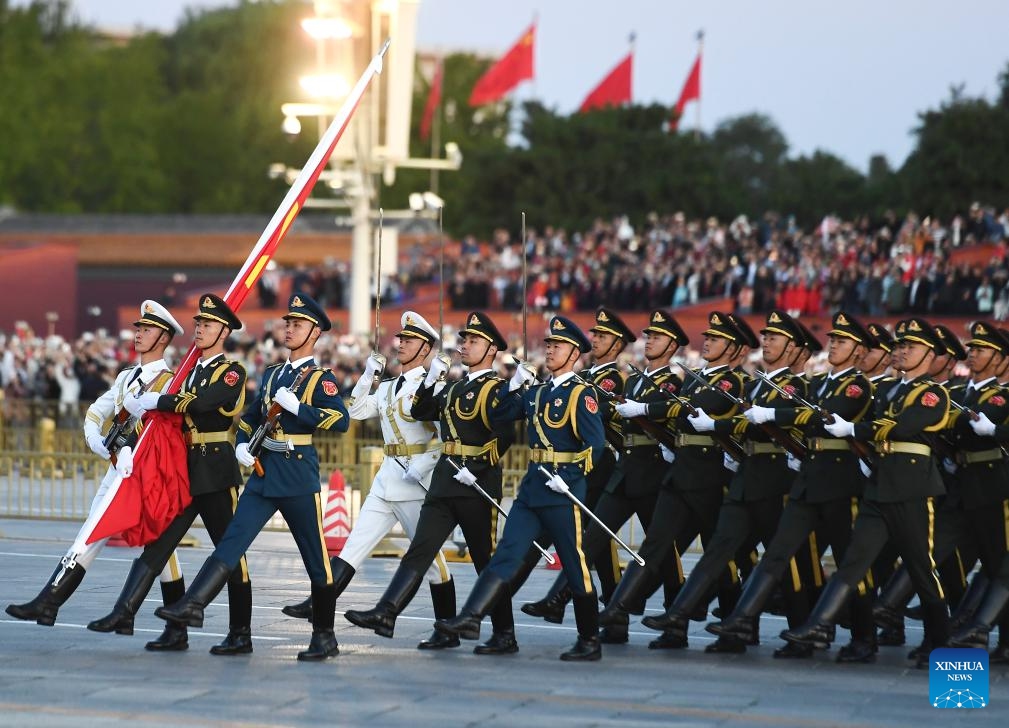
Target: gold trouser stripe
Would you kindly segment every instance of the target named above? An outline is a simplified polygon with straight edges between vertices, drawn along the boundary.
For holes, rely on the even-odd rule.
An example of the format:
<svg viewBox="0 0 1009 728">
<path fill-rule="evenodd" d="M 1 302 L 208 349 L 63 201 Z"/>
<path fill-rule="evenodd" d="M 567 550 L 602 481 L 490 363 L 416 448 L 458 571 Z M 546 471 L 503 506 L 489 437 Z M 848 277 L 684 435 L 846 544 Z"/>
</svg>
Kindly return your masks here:
<svg viewBox="0 0 1009 728">
<path fill-rule="evenodd" d="M 816 587 L 822 587 L 823 583 L 822 578 L 822 569 L 819 557 L 818 545 L 816 537 L 816 532 L 812 531 L 808 538 L 812 571 L 813 582 Z"/>
<path fill-rule="evenodd" d="M 864 596 L 875 589 L 873 574 L 871 567 L 866 573 L 865 577 L 860 581 L 856 587 L 860 596 Z M 858 514 L 858 508 L 859 502 L 857 497 L 852 497 L 850 501 L 851 527 L 852 529 Z"/>
<path fill-rule="evenodd" d="M 171 581 L 178 581 L 181 577 L 181 571 L 177 555 L 175 551 L 173 551 L 169 558 L 168 565 L 171 577 Z"/>
<path fill-rule="evenodd" d="M 934 548 L 934 522 L 935 518 L 934 507 L 934 497 L 927 497 L 928 521 L 928 552 L 931 574 L 936 584 L 940 598 L 946 598 L 940 581 L 936 572 L 936 565 L 933 558 Z"/>
<path fill-rule="evenodd" d="M 451 579 L 451 575 L 447 566 L 447 564 L 440 548 L 435 558 L 435 564 L 437 565 L 442 584 L 448 583 Z"/>
<path fill-rule="evenodd" d="M 323 523 L 323 515 L 321 503 L 321 493 L 315 492 L 314 499 L 317 516 L 317 524 L 323 564 L 326 574 L 326 585 L 331 585 L 333 582 L 330 559 L 326 548 Z"/>
<path fill-rule="evenodd" d="M 678 583 L 682 586 L 685 582 L 685 578 L 682 565 L 681 555 L 674 543 L 674 552 L 675 564 L 677 572 Z M 611 542 L 615 549 L 615 542 Z"/>
<path fill-rule="evenodd" d="M 250 580 L 246 558 L 244 554 L 243 554 L 240 559 L 238 567 L 241 571 L 243 583 L 248 583 Z M 236 510 L 239 496 L 237 485 L 229 489 L 229 491 L 231 498 L 231 508 L 233 516 Z"/>
<path fill-rule="evenodd" d="M 958 573 L 961 587 L 967 587 L 967 579 L 965 571 L 963 559 L 958 547 L 954 549 L 954 555 L 958 569 Z"/>
<path fill-rule="evenodd" d="M 619 555 L 615 541 L 610 538 L 610 562 L 615 584 L 619 582 L 622 576 L 619 559 Z"/>
<path fill-rule="evenodd" d="M 1007 551 L 1009 551 L 1009 499 L 1004 499 L 1002 503 L 1003 507 L 1003 513 L 1005 528 L 1005 542 Z"/>
<path fill-rule="evenodd" d="M 797 563 L 795 558 L 791 557 L 789 560 L 789 564 L 792 580 L 793 591 L 797 593 L 801 591 L 802 587 L 801 577 L 800 576 Z"/>
<path fill-rule="evenodd" d="M 498 521 L 498 513 L 497 509 L 492 507 L 490 510 L 490 549 L 492 554 L 496 550 L 498 538 L 497 539 Z"/>
<path fill-rule="evenodd" d="M 734 559 L 729 561 L 727 567 L 729 571 L 730 579 L 731 583 L 735 584 L 739 583 L 739 578 L 738 569 Z"/>
<path fill-rule="evenodd" d="M 586 594 L 593 594 L 594 586 L 589 571 L 586 559 L 582 549 L 582 533 L 581 512 L 579 507 L 572 504 L 574 520 L 575 538 L 575 544 L 582 576 L 583 584 L 583 588 Z"/>
</svg>

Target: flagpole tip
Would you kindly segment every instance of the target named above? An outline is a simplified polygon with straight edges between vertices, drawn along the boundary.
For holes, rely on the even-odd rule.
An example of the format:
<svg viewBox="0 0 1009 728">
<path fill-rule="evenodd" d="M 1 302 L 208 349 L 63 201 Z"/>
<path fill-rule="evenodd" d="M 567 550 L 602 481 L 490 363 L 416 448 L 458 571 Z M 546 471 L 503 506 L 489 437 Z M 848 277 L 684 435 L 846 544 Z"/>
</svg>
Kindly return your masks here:
<svg viewBox="0 0 1009 728">
<path fill-rule="evenodd" d="M 384 57 L 388 50 L 390 46 L 392 41 L 391 37 L 386 39 L 382 46 L 377 55 L 380 57 Z"/>
</svg>

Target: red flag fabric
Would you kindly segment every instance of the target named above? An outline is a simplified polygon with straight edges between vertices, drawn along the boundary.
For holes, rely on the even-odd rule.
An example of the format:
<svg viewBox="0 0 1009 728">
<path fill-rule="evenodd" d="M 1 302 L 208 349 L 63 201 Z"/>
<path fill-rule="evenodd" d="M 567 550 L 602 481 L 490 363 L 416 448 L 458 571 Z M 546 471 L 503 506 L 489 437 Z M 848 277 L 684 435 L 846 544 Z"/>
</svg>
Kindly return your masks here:
<svg viewBox="0 0 1009 728">
<path fill-rule="evenodd" d="M 591 91 L 582 103 L 579 111 L 583 113 L 595 108 L 601 108 L 609 105 L 616 106 L 632 101 L 632 63 L 633 53 L 630 53 L 605 77 L 595 89 Z"/>
<path fill-rule="evenodd" d="M 425 140 L 429 139 L 432 124 L 435 113 L 441 102 L 443 77 L 443 61 L 439 61 L 434 75 L 422 118 L 420 126 L 420 136 L 421 140 Z"/>
<path fill-rule="evenodd" d="M 91 543 L 119 533 L 129 546 L 143 546 L 155 540 L 167 527 L 191 502 L 186 449 L 181 430 L 181 415 L 172 413 L 150 412 L 145 419 L 146 447 L 137 449 L 132 476 L 122 480 L 117 496 L 96 525 L 87 542 Z"/>
<path fill-rule="evenodd" d="M 679 121 L 682 116 L 683 110 L 687 103 L 693 100 L 699 100 L 701 91 L 701 55 L 699 52 L 687 78 L 675 107 L 673 116 L 670 126 L 671 131 L 676 129 Z"/>
<path fill-rule="evenodd" d="M 512 48 L 484 73 L 476 83 L 469 99 L 469 106 L 479 106 L 500 100 L 520 82 L 533 78 L 535 27 L 535 22 L 522 35 Z"/>
</svg>

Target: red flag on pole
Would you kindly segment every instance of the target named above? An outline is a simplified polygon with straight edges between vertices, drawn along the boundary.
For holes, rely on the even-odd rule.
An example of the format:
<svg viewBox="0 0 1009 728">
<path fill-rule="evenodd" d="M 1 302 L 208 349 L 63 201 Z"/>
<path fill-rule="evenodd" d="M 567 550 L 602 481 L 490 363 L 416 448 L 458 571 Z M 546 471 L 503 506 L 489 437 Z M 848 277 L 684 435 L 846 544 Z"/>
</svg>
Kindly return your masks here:
<svg viewBox="0 0 1009 728">
<path fill-rule="evenodd" d="M 675 131 L 679 121 L 682 116 L 683 110 L 687 103 L 694 100 L 700 100 L 701 86 L 701 61 L 702 55 L 700 51 L 698 54 L 683 87 L 674 109 L 674 114 L 670 124 L 670 130 Z"/>
<path fill-rule="evenodd" d="M 441 102 L 444 64 L 443 60 L 439 60 L 436 68 L 420 125 L 420 136 L 421 140 L 426 140 L 429 138 L 434 115 Z"/>
<path fill-rule="evenodd" d="M 381 72 L 384 58 L 390 43 L 388 39 L 358 80 L 296 179 L 226 292 L 223 300 L 237 313 L 304 205 L 374 76 Z M 72 548 L 74 553 L 66 566 L 72 566 L 78 553 L 87 545 L 97 540 L 95 529 L 100 522 L 105 534 L 134 529 L 143 530 L 143 521 L 149 514 L 144 510 L 149 505 L 142 498 L 150 489 L 143 489 L 139 478 L 130 477 L 124 481 L 117 479 L 89 515 Z M 145 458 L 144 451 L 147 447 L 155 448 L 154 440 L 169 437 L 162 427 L 153 427 L 154 412 L 145 416 L 146 425 L 135 447 L 134 471 Z M 171 394 L 178 391 L 196 360 L 199 351 L 194 345 L 190 348 L 177 369 L 166 391 Z M 171 506 L 157 517 L 170 520 L 184 509 L 188 493 L 165 494 L 160 502 Z M 171 485 L 188 489 L 188 478 L 184 485 L 180 479 L 174 479 Z M 181 429 L 175 435 L 181 443 Z M 153 510 L 159 510 L 161 505 L 152 505 Z"/>
<path fill-rule="evenodd" d="M 535 27 L 534 22 L 522 35 L 509 51 L 485 72 L 476 83 L 469 99 L 469 106 L 479 106 L 500 100 L 520 82 L 533 78 Z"/>
<path fill-rule="evenodd" d="M 605 77 L 595 89 L 591 91 L 582 103 L 579 112 L 583 113 L 595 108 L 601 108 L 609 105 L 618 106 L 625 103 L 629 103 L 632 99 L 632 65 L 633 53 L 631 52 Z"/>
</svg>

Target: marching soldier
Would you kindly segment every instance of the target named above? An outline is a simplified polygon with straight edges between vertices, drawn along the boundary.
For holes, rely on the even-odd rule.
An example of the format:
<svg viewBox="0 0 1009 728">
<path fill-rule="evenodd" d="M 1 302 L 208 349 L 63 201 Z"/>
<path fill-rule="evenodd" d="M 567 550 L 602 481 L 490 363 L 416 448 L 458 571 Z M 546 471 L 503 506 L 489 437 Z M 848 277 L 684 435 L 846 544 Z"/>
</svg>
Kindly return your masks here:
<svg viewBox="0 0 1009 728">
<path fill-rule="evenodd" d="M 576 645 L 559 656 L 564 661 L 593 661 L 601 658 L 596 597 L 582 545 L 582 512 L 569 496 L 584 500 L 587 488 L 585 477 L 605 448 L 605 436 L 594 389 L 575 380 L 574 367 L 580 355 L 591 348 L 584 334 L 570 320 L 556 315 L 550 322 L 546 341 L 546 366 L 553 377 L 548 382 L 527 387 L 521 365 L 511 380 L 511 392 L 495 406 L 492 418 L 507 421 L 525 419 L 530 447 L 528 468 L 507 521 L 501 541 L 487 568 L 483 570 L 458 618 L 436 621 L 436 630 L 466 639 L 478 639 L 481 619 L 499 602 L 509 603 L 510 582 L 521 567 L 535 536 L 545 530 L 555 545 L 572 592 L 578 635 Z"/>
<path fill-rule="evenodd" d="M 349 417 L 339 395 L 337 380 L 331 371 L 317 365 L 312 354 L 321 333 L 330 329 L 332 324 L 320 304 L 301 292 L 291 295 L 285 320 L 285 345 L 291 353 L 287 363 L 266 368 L 256 399 L 245 409 L 239 427 L 235 457 L 245 468 L 257 465 L 256 454 L 250 452 L 249 443 L 254 430 L 264 422 L 273 403 L 282 410 L 274 428 L 266 434 L 263 450 L 257 454 L 262 473 L 255 471 L 248 480 L 226 530 L 181 601 L 156 610 L 156 615 L 174 624 L 202 627 L 205 609 L 235 572 L 247 580 L 244 554 L 265 524 L 279 510 L 287 523 L 311 578 L 313 633 L 308 650 L 298 653 L 298 660 L 321 660 L 339 653 L 333 627 L 335 608 L 335 587 L 323 536 L 318 456 L 311 437 L 316 430 L 348 431 Z M 232 648 L 242 644 L 233 639 Z M 290 388 L 300 380 L 297 390 Z"/>
<path fill-rule="evenodd" d="M 467 376 L 442 388 L 438 387 L 449 366 L 448 357 L 436 357 L 414 398 L 411 415 L 417 421 L 439 422 L 442 447 L 410 546 L 377 606 L 367 611 L 349 610 L 345 615 L 348 621 L 384 637 L 392 637 L 397 617 L 413 598 L 446 539 L 457 525 L 462 528 L 475 569 L 482 573 L 490 560 L 497 534 L 497 509 L 472 486 L 478 486 L 496 502 L 502 498 L 502 471 L 500 460 L 514 439 L 514 427 L 507 423 L 491 422 L 491 412 L 507 389 L 507 382 L 494 374 L 493 367 L 497 352 L 507 350 L 507 343 L 491 320 L 483 312 L 472 312 L 458 334 L 462 364 L 470 369 Z M 510 599 L 501 599 L 493 614 L 494 634 L 487 642 L 476 647 L 475 654 L 505 654 L 518 652 Z M 517 372 L 526 372 L 525 367 L 518 367 Z"/>
<path fill-rule="evenodd" d="M 647 627 L 676 635 L 685 642 L 689 619 L 697 608 L 706 603 L 709 592 L 742 546 L 750 541 L 769 544 L 777 527 L 785 495 L 795 473 L 788 467 L 786 449 L 767 434 L 770 428 L 759 426 L 771 422 L 775 409 L 789 404 L 774 387 L 758 378 L 749 388 L 746 399 L 759 408 L 753 421 L 741 415 L 715 420 L 701 408 L 687 418 L 696 432 L 747 438 L 742 447 L 746 455 L 729 484 L 729 490 L 719 512 L 713 535 L 704 546 L 704 554 L 694 568 L 676 599 L 662 617 L 647 617 L 641 622 Z M 775 310 L 770 313 L 762 330 L 762 350 L 767 379 L 781 389 L 794 393 L 796 388 L 791 368 L 802 349 L 803 335 L 793 319 L 782 311 Z M 724 635 L 706 651 L 723 652 L 742 652 L 746 646 L 743 641 Z M 786 590 L 786 599 L 797 601 L 804 597 L 798 590 Z M 779 429 L 781 436 L 791 438 L 791 434 Z M 800 608 L 792 605 L 790 613 Z"/>
<path fill-rule="evenodd" d="M 409 539 L 415 535 L 422 505 L 431 480 L 431 475 L 440 454 L 440 444 L 430 423 L 415 420 L 410 414 L 414 395 L 426 377 L 425 361 L 439 340 L 437 331 L 416 312 L 408 311 L 402 315 L 397 349 L 401 372 L 398 377 L 382 380 L 374 394 L 370 393 L 374 378 L 380 375 L 385 366 L 384 357 L 373 353 L 367 360 L 364 372 L 354 388 L 348 406 L 350 418 L 360 420 L 379 417 L 382 429 L 384 457 L 341 554 L 330 559 L 337 599 L 342 594 L 362 563 L 398 521 Z M 450 618 L 456 614 L 455 586 L 443 557 L 439 552 L 427 573 L 436 618 Z M 458 646 L 458 642 L 435 632 L 430 639 L 419 643 L 419 649 L 437 649 Z M 284 607 L 282 611 L 289 616 L 311 619 L 311 596 L 304 603 Z"/>
<path fill-rule="evenodd" d="M 687 400 L 656 399 L 647 403 L 629 399 L 615 408 L 629 422 L 638 416 L 676 426 L 675 452 L 663 446 L 662 457 L 671 464 L 657 497 L 652 518 L 640 550 L 646 566 L 630 563 L 612 599 L 600 616 L 600 624 L 627 632 L 630 613 L 640 614 L 645 601 L 662 580 L 671 558 L 678 562 L 677 551 L 689 545 L 699 534 L 706 548 L 713 532 L 731 473 L 722 463 L 726 455 L 711 435 L 699 433 L 687 418 L 689 412 L 704 409 L 714 417 L 730 417 L 737 412 L 737 406 L 716 390 L 721 390 L 735 397 L 741 396 L 744 384 L 742 376 L 730 367 L 746 339 L 724 313 L 711 312 L 701 354 L 708 364 L 697 373 L 699 381 L 691 377 L 682 385 L 681 396 Z M 648 646 L 654 649 L 681 648 L 687 646 L 686 629 L 664 631 L 662 636 Z M 698 600 L 696 607 L 706 609 L 707 601 Z"/>
<path fill-rule="evenodd" d="M 763 557 L 745 583 L 741 597 L 732 614 L 722 622 L 709 624 L 706 629 L 713 634 L 730 635 L 750 644 L 754 641 L 760 613 L 778 582 L 787 571 L 793 554 L 804 548 L 808 534 L 815 529 L 822 544 L 830 546 L 836 560 L 842 560 L 850 542 L 852 525 L 864 484 L 857 455 L 845 440 L 836 438 L 825 431 L 820 411 L 834 412 L 851 421 L 857 421 L 872 411 L 872 389 L 866 377 L 855 367 L 872 343 L 872 337 L 854 316 L 840 311 L 833 318 L 833 326 L 828 335 L 830 372 L 808 393 L 811 403 L 823 409 L 819 411 L 804 406 L 779 408 L 768 411 L 756 406 L 746 412 L 747 419 L 803 428 L 808 454 L 801 464 L 776 532 Z M 852 643 L 841 650 L 838 662 L 869 662 L 875 659 L 871 596 L 862 585 L 856 601 Z M 806 606 L 799 602 L 799 611 L 788 615 L 790 624 L 800 624 L 806 617 Z M 809 648 L 799 648 L 794 655 L 809 654 Z"/>
<path fill-rule="evenodd" d="M 592 384 L 602 392 L 597 398 L 610 436 L 616 439 L 622 451 L 623 439 L 619 418 L 612 415 L 612 398 L 623 396 L 626 380 L 625 375 L 619 371 L 617 359 L 627 345 L 636 341 L 635 335 L 616 313 L 601 306 L 596 313 L 595 325 L 588 330 L 593 364 L 579 373 L 579 378 Z M 572 598 L 565 574 L 562 570 L 543 600 L 525 604 L 521 608 L 524 613 L 555 623 L 562 623 L 566 604 Z M 594 512 L 617 466 L 616 453 L 610 448 L 606 448 L 586 477 L 587 485 L 586 505 Z M 609 549 L 599 549 L 591 563 L 599 575 L 602 601 L 607 603 L 620 577 L 619 566 L 614 543 L 611 539 Z"/>
<path fill-rule="evenodd" d="M 139 364 L 121 371 L 112 386 L 88 408 L 83 428 L 86 442 L 91 451 L 108 461 L 111 455 L 101 433 L 105 424 L 120 415 L 125 397 L 143 387 L 152 392 L 158 392 L 167 386 L 173 373 L 164 359 L 165 351 L 175 335 L 183 333 L 182 327 L 165 307 L 153 300 L 145 300 L 140 307 L 140 316 L 134 323 L 134 347 L 139 357 Z M 52 626 L 55 622 L 59 608 L 67 601 L 81 583 L 86 572 L 107 542 L 107 538 L 91 543 L 74 557 L 73 548 L 68 552 L 38 595 L 28 603 L 7 605 L 6 614 L 19 619 L 36 621 L 39 625 Z M 110 465 L 92 501 L 91 510 L 97 508 L 116 478 L 128 476 L 132 469 L 132 446 L 126 445 L 117 454 L 117 466 Z M 167 605 L 184 592 L 182 572 L 175 554 L 170 552 L 170 558 L 160 571 L 162 593 Z"/>
<path fill-rule="evenodd" d="M 232 430 L 233 421 L 244 405 L 246 372 L 242 365 L 225 357 L 224 346 L 229 334 L 243 329 L 241 321 L 220 297 L 209 293 L 201 296 L 195 327 L 194 344 L 200 351 L 200 357 L 177 394 L 167 395 L 151 392 L 126 397 L 124 406 L 139 418 L 149 409 L 183 414 L 182 427 L 186 443 L 191 503 L 134 562 L 120 595 L 111 613 L 88 624 L 88 630 L 132 634 L 135 613 L 152 587 L 154 576 L 162 569 L 199 514 L 214 544 L 219 543 L 232 518 L 242 478 L 235 459 Z M 252 598 L 247 566 L 244 557 L 229 579 L 229 633 L 223 642 L 211 648 L 211 654 L 220 655 L 246 654 L 252 652 L 251 629 Z M 186 626 L 169 623 L 161 638 L 147 644 L 146 649 L 153 651 L 185 650 L 188 646 Z M 180 593 L 168 605 L 182 597 Z"/>
<path fill-rule="evenodd" d="M 946 349 L 931 325 L 919 318 L 912 318 L 898 326 L 898 366 L 904 374 L 901 384 L 895 387 L 882 419 L 852 423 L 838 416 L 824 428 L 834 437 L 849 437 L 873 443 L 879 455 L 876 461 L 875 477 L 869 480 L 847 552 L 804 625 L 783 631 L 781 637 L 789 642 L 823 648 L 829 641 L 829 631 L 888 539 L 892 539 L 911 576 L 922 603 L 927 639 L 932 647 L 944 645 L 948 637 L 948 614 L 941 586 L 932 561 L 932 532 L 934 521 L 934 498 L 944 493 L 929 435 L 944 428 L 948 419 L 949 397 L 945 389 L 927 378 L 935 356 Z M 924 661 L 918 660 L 918 666 L 927 666 L 927 652 Z"/>
</svg>

